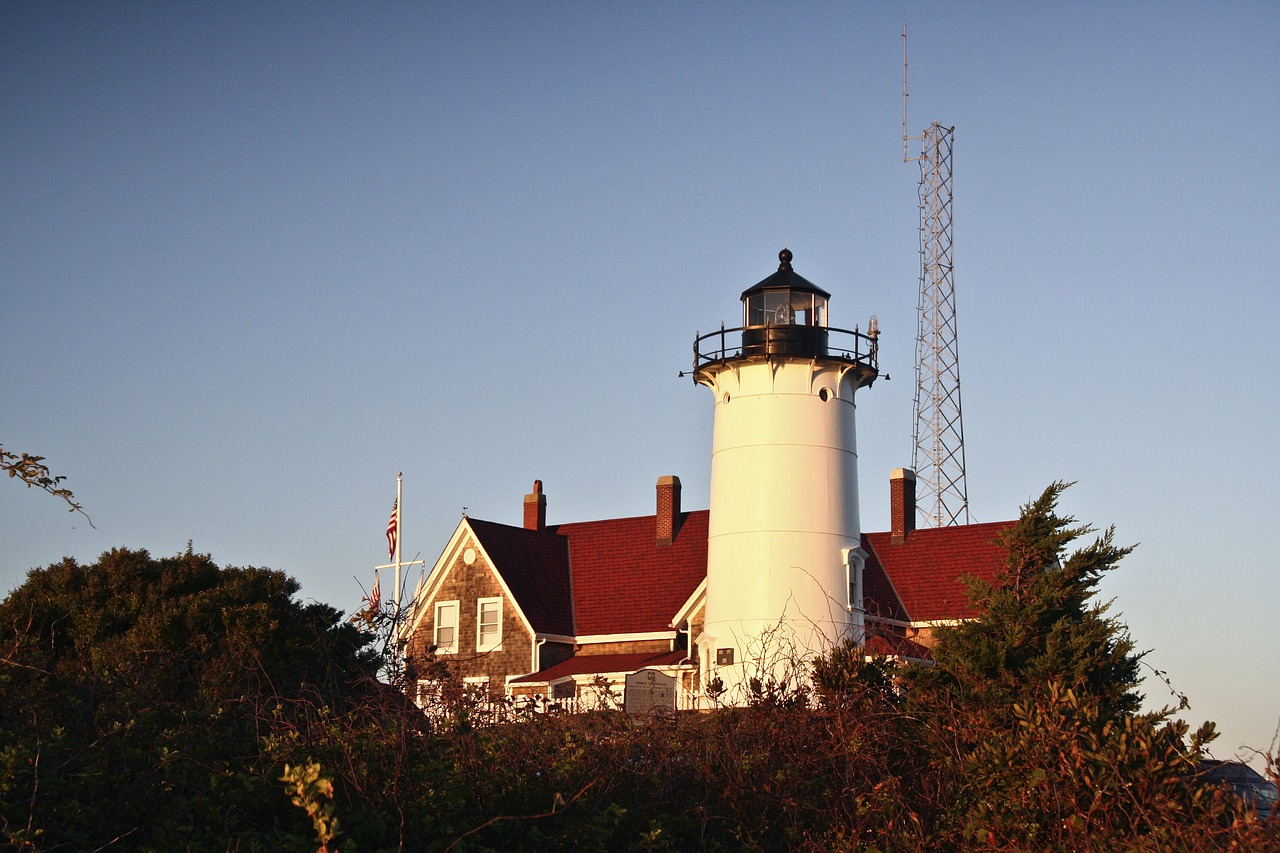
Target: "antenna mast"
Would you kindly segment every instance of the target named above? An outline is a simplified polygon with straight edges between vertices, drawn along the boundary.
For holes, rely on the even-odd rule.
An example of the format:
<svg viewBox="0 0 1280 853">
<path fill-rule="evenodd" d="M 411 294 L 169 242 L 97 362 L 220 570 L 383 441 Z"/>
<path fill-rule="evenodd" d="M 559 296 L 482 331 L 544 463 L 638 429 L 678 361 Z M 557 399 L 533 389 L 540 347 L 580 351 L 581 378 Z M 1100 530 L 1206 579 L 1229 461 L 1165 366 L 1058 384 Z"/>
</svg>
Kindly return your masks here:
<svg viewBox="0 0 1280 853">
<path fill-rule="evenodd" d="M 945 128 L 935 121 L 919 137 L 907 137 L 907 29 L 903 27 L 903 128 L 904 162 L 920 163 L 919 200 L 920 274 L 912 462 L 917 475 L 917 513 L 922 527 L 940 527 L 969 523 L 962 418 L 953 259 L 953 197 L 952 152 L 954 127 Z M 907 148 L 909 138 L 922 140 L 921 156 L 910 159 Z"/>
</svg>

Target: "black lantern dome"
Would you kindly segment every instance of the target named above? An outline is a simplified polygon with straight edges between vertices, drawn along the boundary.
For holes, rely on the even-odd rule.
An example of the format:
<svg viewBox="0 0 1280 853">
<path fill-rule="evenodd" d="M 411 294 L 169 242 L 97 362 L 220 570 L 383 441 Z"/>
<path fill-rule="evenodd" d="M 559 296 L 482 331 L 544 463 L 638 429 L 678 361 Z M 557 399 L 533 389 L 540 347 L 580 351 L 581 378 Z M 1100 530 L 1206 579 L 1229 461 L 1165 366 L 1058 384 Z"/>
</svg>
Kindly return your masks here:
<svg viewBox="0 0 1280 853">
<path fill-rule="evenodd" d="M 831 295 L 793 271 L 791 264 L 792 252 L 784 248 L 779 254 L 780 265 L 777 271 L 742 293 L 743 314 L 742 355 L 826 356 L 828 351 L 827 304 Z"/>
</svg>

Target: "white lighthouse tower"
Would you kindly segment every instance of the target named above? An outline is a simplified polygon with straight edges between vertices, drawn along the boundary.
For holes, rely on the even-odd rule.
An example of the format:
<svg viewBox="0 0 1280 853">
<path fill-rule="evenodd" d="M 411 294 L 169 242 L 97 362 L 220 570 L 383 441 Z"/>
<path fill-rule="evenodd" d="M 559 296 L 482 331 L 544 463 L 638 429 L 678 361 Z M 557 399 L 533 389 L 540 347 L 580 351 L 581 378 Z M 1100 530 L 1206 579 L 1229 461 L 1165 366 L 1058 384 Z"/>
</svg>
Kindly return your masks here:
<svg viewBox="0 0 1280 853">
<path fill-rule="evenodd" d="M 843 636 L 861 632 L 861 552 L 855 432 L 855 391 L 877 379 L 877 327 L 873 316 L 866 333 L 828 327 L 828 294 L 792 270 L 790 250 L 781 251 L 778 271 L 742 293 L 743 326 L 696 337 L 693 378 L 715 394 L 705 622 L 698 644 L 703 688 L 723 688 L 722 702 L 746 702 L 753 690 L 769 690 L 807 680 L 809 662 Z"/>
</svg>

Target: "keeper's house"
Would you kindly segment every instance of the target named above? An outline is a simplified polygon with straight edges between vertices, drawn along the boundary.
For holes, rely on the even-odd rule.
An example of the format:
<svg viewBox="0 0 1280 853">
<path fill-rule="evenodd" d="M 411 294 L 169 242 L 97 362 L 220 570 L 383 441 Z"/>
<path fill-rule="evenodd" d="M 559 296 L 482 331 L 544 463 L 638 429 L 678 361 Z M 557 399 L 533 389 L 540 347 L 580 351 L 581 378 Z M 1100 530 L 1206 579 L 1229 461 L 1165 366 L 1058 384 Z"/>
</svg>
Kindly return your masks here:
<svg viewBox="0 0 1280 853">
<path fill-rule="evenodd" d="M 682 688 L 681 707 L 696 707 L 703 697 L 706 672 L 718 672 L 704 633 L 707 571 L 708 510 L 681 511 L 679 478 L 668 476 L 658 479 L 655 515 L 547 525 L 547 498 L 539 481 L 525 498 L 523 527 L 464 517 L 428 576 L 413 622 L 409 652 L 411 664 L 428 656 L 431 647 L 468 683 L 502 695 L 571 698 L 584 694 L 600 676 L 618 688 L 627 674 L 651 667 L 675 676 Z M 859 587 L 865 644 L 869 650 L 908 659 L 928 660 L 935 627 L 975 617 L 962 577 L 993 581 L 1004 566 L 1004 552 L 996 539 L 1013 521 L 915 530 L 914 473 L 900 468 L 891 475 L 892 530 L 860 536 L 865 555 Z"/>
</svg>

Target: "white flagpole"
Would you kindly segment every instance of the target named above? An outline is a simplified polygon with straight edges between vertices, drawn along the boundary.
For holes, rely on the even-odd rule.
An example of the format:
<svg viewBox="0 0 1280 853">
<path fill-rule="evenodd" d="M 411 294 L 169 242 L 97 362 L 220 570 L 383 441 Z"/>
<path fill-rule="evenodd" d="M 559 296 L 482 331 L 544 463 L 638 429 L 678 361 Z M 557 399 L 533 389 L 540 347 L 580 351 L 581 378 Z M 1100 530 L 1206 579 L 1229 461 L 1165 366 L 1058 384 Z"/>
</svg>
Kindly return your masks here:
<svg viewBox="0 0 1280 853">
<path fill-rule="evenodd" d="M 395 524 L 395 539 L 393 561 L 387 564 L 375 567 L 375 579 L 377 570 L 395 568 L 395 588 L 391 596 L 393 621 L 392 636 L 393 640 L 398 640 L 405 628 L 405 615 L 401 613 L 402 599 L 402 572 L 405 567 L 423 566 L 425 571 L 425 561 L 419 560 L 403 561 L 402 556 L 403 507 L 402 498 L 402 472 L 398 472 L 396 498 L 393 511 Z"/>
<path fill-rule="evenodd" d="M 402 568 L 401 551 L 401 544 L 403 537 L 403 522 L 402 487 L 402 472 L 397 473 L 397 493 L 396 500 L 397 522 L 396 543 L 394 559 L 395 571 L 394 611 L 396 619 L 400 617 L 401 595 L 401 572 Z"/>
</svg>

